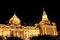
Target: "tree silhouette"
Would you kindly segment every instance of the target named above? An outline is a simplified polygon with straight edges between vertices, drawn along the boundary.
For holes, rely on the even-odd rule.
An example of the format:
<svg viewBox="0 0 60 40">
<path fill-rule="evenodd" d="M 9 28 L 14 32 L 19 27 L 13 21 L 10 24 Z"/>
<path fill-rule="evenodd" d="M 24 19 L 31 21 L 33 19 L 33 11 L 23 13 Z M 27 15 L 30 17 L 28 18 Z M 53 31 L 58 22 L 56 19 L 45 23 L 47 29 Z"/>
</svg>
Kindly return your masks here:
<svg viewBox="0 0 60 40">
<path fill-rule="evenodd" d="M 3 39 L 0 35 L 0 40 L 2 40 Z"/>
<path fill-rule="evenodd" d="M 6 40 L 23 40 L 21 38 L 15 37 L 10 37 Z"/>
<path fill-rule="evenodd" d="M 53 40 L 51 36 L 47 35 L 41 36 L 41 35 L 37 37 L 35 37 L 29 38 L 32 40 Z"/>
</svg>

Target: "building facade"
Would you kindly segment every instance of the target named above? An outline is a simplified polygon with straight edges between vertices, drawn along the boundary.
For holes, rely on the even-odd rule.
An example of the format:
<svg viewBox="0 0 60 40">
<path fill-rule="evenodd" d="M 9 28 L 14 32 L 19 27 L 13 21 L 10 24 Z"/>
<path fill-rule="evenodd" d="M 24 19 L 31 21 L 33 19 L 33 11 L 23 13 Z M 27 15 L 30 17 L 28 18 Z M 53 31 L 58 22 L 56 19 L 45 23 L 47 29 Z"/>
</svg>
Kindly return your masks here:
<svg viewBox="0 0 60 40">
<path fill-rule="evenodd" d="M 33 36 L 46 35 L 57 36 L 58 35 L 57 28 L 55 27 L 57 27 L 55 22 L 52 22 L 49 20 L 45 11 L 43 11 L 42 19 L 38 24 L 34 24 L 34 26 L 22 26 L 21 24 L 21 20 L 17 17 L 15 13 L 14 13 L 13 17 L 9 20 L 9 24 L 5 25 L 6 24 L 0 24 L 0 36 L 5 37 L 12 37 L 10 36 L 16 37 L 20 37 L 25 40 L 29 40 L 29 38 Z"/>
</svg>

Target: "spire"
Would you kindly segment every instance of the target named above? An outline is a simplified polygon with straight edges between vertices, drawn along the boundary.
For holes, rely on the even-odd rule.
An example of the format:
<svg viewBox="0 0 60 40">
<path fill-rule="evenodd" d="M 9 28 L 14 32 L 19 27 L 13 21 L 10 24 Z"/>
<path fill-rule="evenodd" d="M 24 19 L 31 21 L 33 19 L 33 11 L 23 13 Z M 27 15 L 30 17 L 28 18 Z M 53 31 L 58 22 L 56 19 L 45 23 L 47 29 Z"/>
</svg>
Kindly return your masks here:
<svg viewBox="0 0 60 40">
<path fill-rule="evenodd" d="M 43 10 L 42 21 L 47 21 L 48 19 L 47 15 L 43 7 Z"/>
<path fill-rule="evenodd" d="M 17 24 L 15 25 L 20 24 L 21 20 L 20 22 L 20 19 L 16 16 L 15 11 L 13 17 L 9 20 L 9 24 Z"/>
<path fill-rule="evenodd" d="M 14 16 L 16 16 L 16 12 L 14 10 Z"/>
</svg>

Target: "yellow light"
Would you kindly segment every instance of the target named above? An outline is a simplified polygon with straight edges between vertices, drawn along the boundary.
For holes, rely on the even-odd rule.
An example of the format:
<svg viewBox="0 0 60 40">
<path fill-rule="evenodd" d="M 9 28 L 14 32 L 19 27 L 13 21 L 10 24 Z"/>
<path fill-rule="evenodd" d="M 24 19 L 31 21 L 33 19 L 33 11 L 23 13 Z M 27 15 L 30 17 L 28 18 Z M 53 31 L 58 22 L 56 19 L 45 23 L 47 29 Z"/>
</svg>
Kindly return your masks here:
<svg viewBox="0 0 60 40">
<path fill-rule="evenodd" d="M 43 11 L 42 20 L 43 21 L 49 20 L 48 19 L 47 15 L 45 11 Z"/>
</svg>

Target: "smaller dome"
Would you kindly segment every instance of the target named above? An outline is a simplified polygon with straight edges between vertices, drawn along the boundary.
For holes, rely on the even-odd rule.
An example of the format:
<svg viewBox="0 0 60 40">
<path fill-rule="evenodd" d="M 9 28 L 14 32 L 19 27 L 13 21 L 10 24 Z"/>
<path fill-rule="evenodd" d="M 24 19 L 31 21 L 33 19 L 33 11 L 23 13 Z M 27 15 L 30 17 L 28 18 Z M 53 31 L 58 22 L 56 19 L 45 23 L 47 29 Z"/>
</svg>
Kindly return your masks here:
<svg viewBox="0 0 60 40">
<path fill-rule="evenodd" d="M 56 26 L 56 23 L 54 22 L 51 23 L 55 26 Z"/>
<path fill-rule="evenodd" d="M 47 15 L 45 11 L 43 11 L 42 20 L 43 21 L 47 21 L 48 19 Z"/>
<path fill-rule="evenodd" d="M 21 23 L 20 19 L 17 17 L 15 13 L 14 13 L 13 17 L 9 20 L 9 24 L 16 24 L 17 25 Z"/>
</svg>

